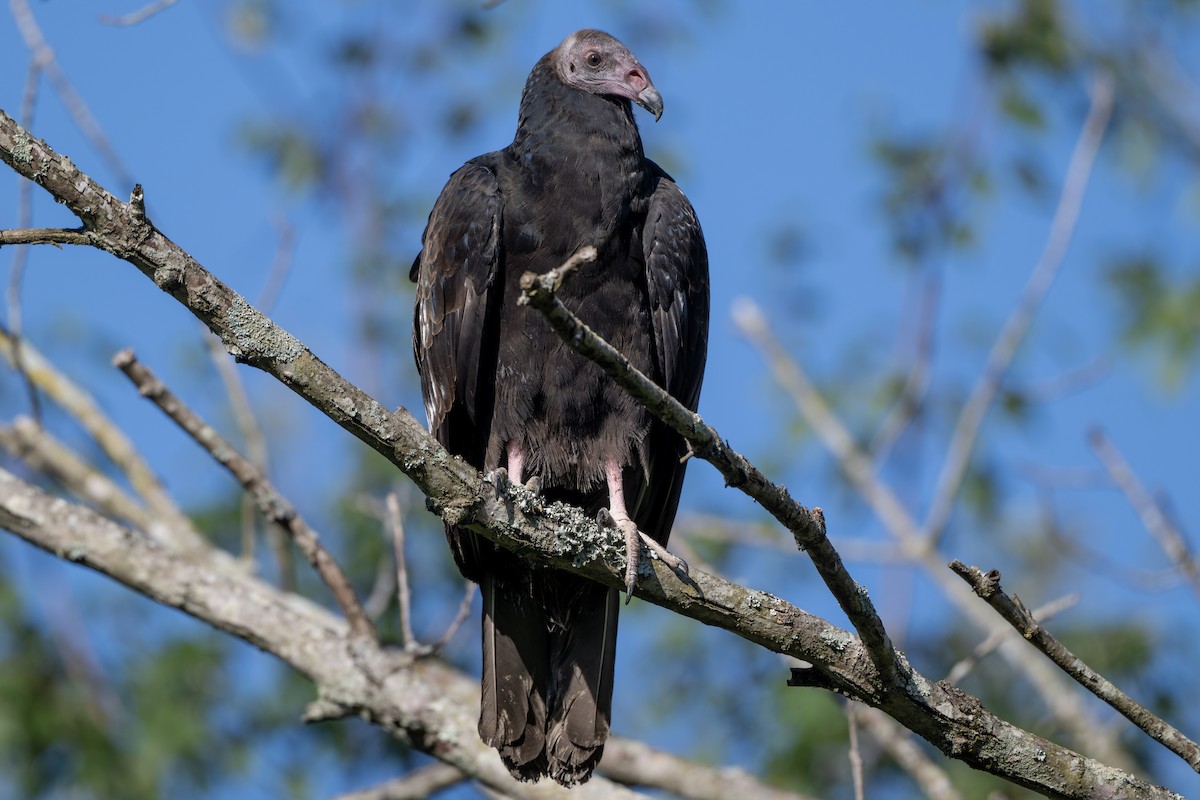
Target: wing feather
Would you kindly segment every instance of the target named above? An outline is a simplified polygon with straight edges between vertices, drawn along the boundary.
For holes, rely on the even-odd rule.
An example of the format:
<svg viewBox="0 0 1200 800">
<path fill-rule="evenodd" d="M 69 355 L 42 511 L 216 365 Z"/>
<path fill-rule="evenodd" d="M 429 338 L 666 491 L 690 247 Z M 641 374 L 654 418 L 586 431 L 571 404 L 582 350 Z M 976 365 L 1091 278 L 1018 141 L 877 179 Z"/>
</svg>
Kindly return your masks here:
<svg viewBox="0 0 1200 800">
<path fill-rule="evenodd" d="M 693 207 L 671 178 L 653 162 L 648 162 L 657 182 L 650 200 L 642 240 L 656 354 L 662 372 L 664 388 L 691 411 L 697 409 L 706 359 L 709 316 L 709 281 L 707 252 L 702 231 Z M 639 528 L 665 544 L 675 515 L 686 465 L 680 461 L 686 449 L 679 437 L 656 421 L 651 430 L 649 476 L 635 506 Z"/>
<path fill-rule="evenodd" d="M 454 406 L 458 403 L 474 425 L 486 424 L 477 414 L 491 399 L 484 396 L 487 379 L 480 376 L 490 327 L 495 325 L 490 294 L 499 267 L 503 200 L 493 171 L 478 159 L 463 166 L 451 176 L 435 204 L 422 239 L 423 248 L 414 263 L 410 276 L 417 284 L 413 334 L 414 353 L 420 375 L 428 425 L 444 444 L 451 446 L 445 426 Z"/>
</svg>

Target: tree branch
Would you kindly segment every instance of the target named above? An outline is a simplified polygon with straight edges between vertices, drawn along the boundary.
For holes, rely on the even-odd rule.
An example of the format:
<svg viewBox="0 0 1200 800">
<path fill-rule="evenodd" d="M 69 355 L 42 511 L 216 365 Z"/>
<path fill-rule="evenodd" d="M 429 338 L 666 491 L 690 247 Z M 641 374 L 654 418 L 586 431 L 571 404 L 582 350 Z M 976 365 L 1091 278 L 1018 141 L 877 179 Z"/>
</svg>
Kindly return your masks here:
<svg viewBox="0 0 1200 800">
<path fill-rule="evenodd" d="M 0 230 L 0 246 L 12 245 L 51 244 L 58 246 L 63 244 L 78 245 L 93 245 L 94 243 L 85 230 L 80 228 L 74 229 L 46 228 L 26 228 L 16 229 Z"/>
<path fill-rule="evenodd" d="M 1042 627 L 1016 596 L 1010 597 L 1001 588 L 999 570 L 992 570 L 987 573 L 956 560 L 948 566 L 960 577 L 984 600 L 1028 641 L 1079 683 L 1123 715 L 1152 738 L 1180 757 L 1194 770 L 1200 772 L 1200 747 L 1172 726 L 1135 701 L 1085 663 Z"/>
<path fill-rule="evenodd" d="M 1141 519 L 1143 525 L 1156 541 L 1166 556 L 1183 574 L 1196 594 L 1200 596 L 1200 567 L 1183 534 L 1170 520 L 1160 504 L 1145 487 L 1125 458 L 1103 431 L 1098 428 L 1088 432 L 1088 442 L 1110 477 Z"/>
<path fill-rule="evenodd" d="M 181 401 L 151 370 L 137 360 L 132 350 L 126 349 L 115 355 L 113 362 L 136 386 L 140 394 L 150 400 L 209 453 L 217 463 L 226 468 L 255 501 L 261 513 L 279 525 L 288 535 L 327 585 L 346 617 L 353 633 L 372 640 L 376 638 L 374 627 L 362 607 L 347 577 L 322 545 L 316 532 L 310 528 L 294 507 L 266 478 L 263 473 Z"/>
<path fill-rule="evenodd" d="M 735 303 L 734 322 L 762 352 L 777 380 L 792 396 L 800 412 L 835 459 L 844 473 L 897 543 L 902 554 L 910 558 L 964 616 L 991 636 L 1009 634 L 1010 630 L 1003 622 L 963 592 L 961 583 L 945 569 L 944 562 L 933 549 L 936 543 L 926 536 L 891 488 L 875 471 L 870 459 L 860 449 L 848 430 L 824 400 L 798 361 L 791 358 L 771 333 L 764 314 L 752 300 L 740 299 Z M 1085 749 L 1120 767 L 1128 762 L 1110 734 L 1098 723 L 1053 665 L 1026 648 L 1011 645 L 1002 646 L 1001 652 L 1008 662 L 1026 678 L 1056 719 L 1068 728 Z"/>
<path fill-rule="evenodd" d="M 635 399 L 686 440 L 695 454 L 714 465 L 730 485 L 754 499 L 792 533 L 798 546 L 809 554 L 821 577 L 866 644 L 872 660 L 886 687 L 900 685 L 905 679 L 904 668 L 864 587 L 852 579 L 826 535 L 824 518 L 820 508 L 808 509 L 791 498 L 786 489 L 773 483 L 742 455 L 734 450 L 710 426 L 637 369 L 623 355 L 596 334 L 565 307 L 555 293 L 567 276 L 583 262 L 595 259 L 595 249 L 589 246 L 580 250 L 560 267 L 542 275 L 527 273 L 521 277 L 522 301 L 542 313 L 564 342 L 597 364 Z"/>
</svg>

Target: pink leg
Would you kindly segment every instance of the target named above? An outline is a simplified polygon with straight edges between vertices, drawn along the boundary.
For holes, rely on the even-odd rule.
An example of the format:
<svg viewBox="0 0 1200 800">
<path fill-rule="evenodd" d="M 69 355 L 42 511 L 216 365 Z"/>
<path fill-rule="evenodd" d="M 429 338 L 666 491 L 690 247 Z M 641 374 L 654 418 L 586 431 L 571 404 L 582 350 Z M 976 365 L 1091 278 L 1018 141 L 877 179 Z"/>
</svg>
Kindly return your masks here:
<svg viewBox="0 0 1200 800">
<path fill-rule="evenodd" d="M 650 550 L 672 568 L 687 572 L 687 565 L 646 534 L 640 531 L 630 517 L 626 508 L 621 465 L 613 459 L 605 463 L 606 480 L 609 493 L 609 514 L 614 524 L 624 534 L 627 560 L 625 576 L 627 603 L 631 599 L 638 569 L 641 544 L 645 543 Z"/>
<path fill-rule="evenodd" d="M 506 445 L 507 469 L 510 480 L 514 483 L 520 485 L 523 479 L 523 467 L 525 455 L 523 451 L 515 441 L 510 440 Z"/>
</svg>

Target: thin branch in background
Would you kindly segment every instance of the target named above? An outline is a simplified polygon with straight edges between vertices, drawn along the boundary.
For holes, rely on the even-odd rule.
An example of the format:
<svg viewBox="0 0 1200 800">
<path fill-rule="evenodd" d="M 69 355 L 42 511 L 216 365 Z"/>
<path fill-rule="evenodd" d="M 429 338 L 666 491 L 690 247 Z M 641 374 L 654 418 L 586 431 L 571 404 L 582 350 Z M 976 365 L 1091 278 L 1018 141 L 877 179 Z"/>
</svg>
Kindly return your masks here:
<svg viewBox="0 0 1200 800">
<path fill-rule="evenodd" d="M 1112 557 L 1106 549 L 1092 547 L 1087 536 L 1077 537 L 1070 535 L 1057 520 L 1052 501 L 1048 496 L 1042 501 L 1043 515 L 1047 521 L 1042 525 L 1045 541 L 1058 549 L 1061 554 L 1075 566 L 1103 576 L 1115 582 L 1146 592 L 1157 592 L 1176 588 L 1188 580 L 1179 566 L 1156 570 L 1146 569 Z M 1111 484 L 1106 482 L 1105 487 L 1111 489 Z"/>
<path fill-rule="evenodd" d="M 201 334 L 209 357 L 222 381 L 234 420 L 241 434 L 249 460 L 262 475 L 269 475 L 269 457 L 266 440 L 240 374 L 218 338 L 205 328 Z M 278 529 L 267 527 L 268 543 L 276 560 L 281 586 L 290 591 L 294 589 L 295 581 L 292 555 L 283 535 Z M 253 499 L 248 495 L 244 495 L 241 504 L 242 551 L 241 558 L 247 563 L 253 562 L 257 546 L 255 534 L 258 522 Z"/>
<path fill-rule="evenodd" d="M 851 433 L 834 414 L 800 364 L 791 357 L 771 331 L 766 315 L 760 306 L 747 296 L 734 299 L 732 313 L 735 326 L 764 357 L 776 381 L 791 397 L 799 411 L 858 491 L 890 530 L 902 532 L 899 538 L 914 543 L 919 539 L 916 526 L 908 511 L 890 487 L 880 479 L 871 460 L 861 449 Z"/>
<path fill-rule="evenodd" d="M 734 323 L 762 354 L 777 382 L 793 399 L 799 412 L 837 462 L 839 467 L 897 544 L 902 556 L 917 565 L 961 614 L 990 635 L 1009 631 L 1004 622 L 972 600 L 933 549 L 936 543 L 922 535 L 916 522 L 891 489 L 875 471 L 872 463 L 858 447 L 850 433 L 822 398 L 800 362 L 791 357 L 771 332 L 764 312 L 749 298 L 738 298 L 734 304 Z M 1000 650 L 1005 659 L 1028 680 L 1057 722 L 1066 727 L 1086 751 L 1103 754 L 1103 760 L 1132 768 L 1132 763 L 1112 734 L 1104 729 L 1057 670 L 1043 658 L 1026 648 L 1006 646 Z"/>
<path fill-rule="evenodd" d="M 876 709 L 856 704 L 853 708 L 853 718 L 857 719 L 884 750 L 915 782 L 929 800 L 961 800 L 961 795 L 954 787 L 945 771 L 926 755 L 917 744 L 912 734 L 889 717 Z"/>
<path fill-rule="evenodd" d="M 786 489 L 773 483 L 745 457 L 731 448 L 711 426 L 630 364 L 628 359 L 578 319 L 555 294 L 581 264 L 595 259 L 597 250 L 590 245 L 580 249 L 560 266 L 542 275 L 526 272 L 520 279 L 522 294 L 518 302 L 531 305 L 540 312 L 566 344 L 597 364 L 630 395 L 687 441 L 695 454 L 715 466 L 729 484 L 755 500 L 792 533 L 798 547 L 806 552 L 840 607 L 859 634 L 885 685 L 900 685 L 909 667 L 902 663 L 865 588 L 851 577 L 826 534 L 824 516 L 819 508 L 808 509 L 790 497 Z"/>
<path fill-rule="evenodd" d="M 26 464 L 31 470 L 47 475 L 77 497 L 115 519 L 123 520 L 144 532 L 149 532 L 154 521 L 145 508 L 115 483 L 29 417 L 18 416 L 10 426 L 0 426 L 0 448 Z"/>
<path fill-rule="evenodd" d="M 855 800 L 864 800 L 864 790 L 863 761 L 859 743 L 857 715 L 854 708 L 854 701 L 845 698 L 844 705 L 848 724 L 849 742 L 849 749 L 848 754 Z"/>
<path fill-rule="evenodd" d="M 792 551 L 795 546 L 794 541 L 782 535 L 775 526 L 767 526 L 755 521 L 723 518 L 717 515 L 692 512 L 678 518 L 673 528 L 672 546 L 675 546 L 675 537 L 681 537 L 685 540 L 708 541 L 740 546 Z M 907 562 L 908 557 L 901 547 L 885 539 L 862 537 L 839 537 L 838 550 L 844 560 L 853 562 L 893 564 Z M 685 559 L 690 564 L 702 565 L 702 559 L 695 562 L 685 554 Z"/>
<path fill-rule="evenodd" d="M 952 666 L 943 682 L 952 685 L 959 685 L 981 661 L 997 649 L 1006 641 L 1011 640 L 1014 634 L 1011 630 L 1003 629 L 993 633 L 976 646 L 972 653 Z M 1033 610 L 1032 616 L 1040 622 L 1045 622 L 1078 604 L 1079 593 L 1070 593 L 1047 603 Z"/>
<path fill-rule="evenodd" d="M 293 265 L 296 242 L 296 229 L 283 213 L 275 213 L 272 218 L 272 224 L 277 236 L 277 247 L 268 276 L 258 298 L 257 306 L 266 314 L 271 313 L 285 286 Z"/>
<path fill-rule="evenodd" d="M 39 581 L 38 597 L 42 607 L 41 617 L 46 623 L 69 684 L 73 684 L 73 693 L 79 705 L 91 718 L 96 727 L 113 737 L 126 723 L 122 698 L 109 679 L 93 646 L 88 624 L 82 620 L 70 583 L 60 576 L 47 578 L 43 575 Z"/>
<path fill-rule="evenodd" d="M 920 411 L 928 387 L 932 369 L 934 345 L 934 330 L 941 285 L 940 275 L 930 268 L 926 273 L 914 315 L 915 329 L 912 360 L 905 383 L 897 400 L 876 431 L 866 449 L 876 464 L 880 465 L 886 460 L 892 449 Z"/>
<path fill-rule="evenodd" d="M 1059 375 L 1024 387 L 1022 393 L 1028 402 L 1036 404 L 1050 403 L 1092 387 L 1108 376 L 1112 369 L 1112 360 L 1106 355 L 1101 355 L 1082 365 L 1066 371 Z"/>
<path fill-rule="evenodd" d="M 1153 739 L 1184 760 L 1194 770 L 1200 773 L 1200 746 L 1131 698 L 1085 663 L 1043 628 L 1015 595 L 1011 597 L 1001 589 L 999 570 L 992 570 L 987 573 L 956 560 L 949 564 L 950 569 L 961 578 L 1006 621 L 1011 625 L 1029 642 L 1075 680 L 1124 716 Z"/>
<path fill-rule="evenodd" d="M 23 319 L 21 299 L 21 291 L 25 269 L 29 255 L 29 247 L 18 247 L 11 262 L 7 292 L 7 325 L 13 336 L 18 339 L 23 338 Z M 31 129 L 42 69 L 35 57 L 30 64 L 22 97 L 21 112 L 22 125 Z M 41 400 L 35 384 L 28 374 L 18 349 L 15 353 L 14 367 L 25 387 L 33 420 L 40 423 L 42 416 Z M 18 209 L 17 228 L 29 229 L 32 224 L 32 181 L 18 178 Z"/>
<path fill-rule="evenodd" d="M 1101 469 L 1089 467 L 1048 467 L 1035 463 L 1018 464 L 1017 471 L 1027 480 L 1044 489 L 1083 489 L 1106 488 L 1111 486 L 1111 482 Z"/>
<path fill-rule="evenodd" d="M 18 340 L 0 328 L 0 356 L 13 366 L 19 359 L 43 395 L 54 402 L 83 428 L 115 466 L 125 475 L 134 491 L 144 500 L 151 516 L 162 521 L 146 532 L 158 539 L 185 550 L 205 550 L 209 545 L 190 519 L 181 511 L 155 474 L 120 428 L 104 413 L 91 395 L 60 372 L 26 340 Z"/>
<path fill-rule="evenodd" d="M 105 14 L 100 17 L 100 23 L 115 26 L 131 26 L 136 25 L 174 5 L 178 0 L 156 0 L 135 11 L 125 15 L 118 16 Z"/>
<path fill-rule="evenodd" d="M 395 560 L 399 623 L 402 647 L 407 650 L 412 650 L 418 645 L 411 624 L 411 593 L 408 581 L 408 573 L 405 549 L 405 533 L 402 510 L 396 492 L 389 492 L 386 497 L 387 522 L 391 535 Z"/>
<path fill-rule="evenodd" d="M 441 637 L 426 647 L 429 654 L 435 654 L 448 644 L 470 615 L 471 605 L 478 587 L 473 581 L 466 581 L 464 592 L 455 616 Z"/>
<path fill-rule="evenodd" d="M 27 0 L 9 0 L 14 19 L 26 45 L 40 69 L 47 75 L 60 99 L 77 126 L 104 160 L 119 184 L 123 186 L 132 186 L 134 182 L 108 138 L 83 99 L 75 89 L 59 66 L 54 51 L 45 39 Z"/>
<path fill-rule="evenodd" d="M 1200 596 L 1200 567 L 1183 533 L 1172 522 L 1161 505 L 1147 489 L 1119 450 L 1101 429 L 1097 428 L 1089 432 L 1088 441 L 1096 456 L 1140 518 L 1145 528 L 1156 541 L 1170 562 L 1177 567 L 1186 578 L 1195 593 Z"/>
<path fill-rule="evenodd" d="M 608 740 L 598 771 L 617 783 L 660 789 L 670 796 L 691 800 L 815 800 L 812 796 L 767 785 L 743 768 L 717 768 L 684 759 L 672 754 L 654 749 L 639 742 L 620 737 L 613 737 Z"/>
<path fill-rule="evenodd" d="M 407 774 L 366 790 L 339 795 L 333 800 L 424 800 L 443 790 L 463 782 L 467 777 L 456 767 L 440 762 L 434 762 L 413 770 Z"/>
<path fill-rule="evenodd" d="M 937 480 L 923 528 L 926 536 L 936 543 L 944 534 L 969 466 L 985 417 L 994 404 L 1005 377 L 1031 325 L 1035 315 L 1059 272 L 1074 234 L 1094 164 L 1111 115 L 1114 99 L 1113 79 L 1105 74 L 1097 74 L 1092 81 L 1090 108 L 1072 154 L 1044 248 L 1016 305 L 993 345 L 982 373 L 962 409 L 948 444 L 946 458 Z"/>
<path fill-rule="evenodd" d="M 1163 112 L 1177 125 L 1194 149 L 1200 150 L 1200 90 L 1189 76 L 1188 72 L 1168 48 L 1163 48 L 1156 43 L 1143 49 L 1144 64 L 1152 76 L 1140 84 L 1156 97 Z"/>
<path fill-rule="evenodd" d="M 379 619 L 387 609 L 396 593 L 396 571 L 393 564 L 386 559 L 378 559 L 375 578 L 371 589 L 363 603 L 364 611 L 374 622 L 378 622 Z"/>
<path fill-rule="evenodd" d="M 371 640 L 375 640 L 375 630 L 359 602 L 349 581 L 338 565 L 321 544 L 317 533 L 311 529 L 295 509 L 251 462 L 240 454 L 167 388 L 150 370 L 138 361 L 131 350 L 122 350 L 112 361 L 137 387 L 140 394 L 153 402 L 208 452 L 216 461 L 227 469 L 249 494 L 254 497 L 262 513 L 284 529 L 327 585 L 343 612 L 352 631 L 357 635 Z"/>
</svg>

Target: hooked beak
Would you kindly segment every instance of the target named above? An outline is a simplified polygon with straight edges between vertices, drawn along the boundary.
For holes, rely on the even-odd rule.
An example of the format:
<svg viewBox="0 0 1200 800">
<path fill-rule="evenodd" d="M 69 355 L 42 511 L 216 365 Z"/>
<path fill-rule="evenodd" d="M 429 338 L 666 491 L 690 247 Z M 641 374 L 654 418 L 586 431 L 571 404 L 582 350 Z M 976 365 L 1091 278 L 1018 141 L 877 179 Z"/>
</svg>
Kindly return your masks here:
<svg viewBox="0 0 1200 800">
<path fill-rule="evenodd" d="M 636 97 L 635 102 L 643 108 L 654 115 L 656 122 L 661 118 L 663 111 L 663 102 L 660 93 L 655 89 L 653 85 L 647 85 Z"/>
</svg>

